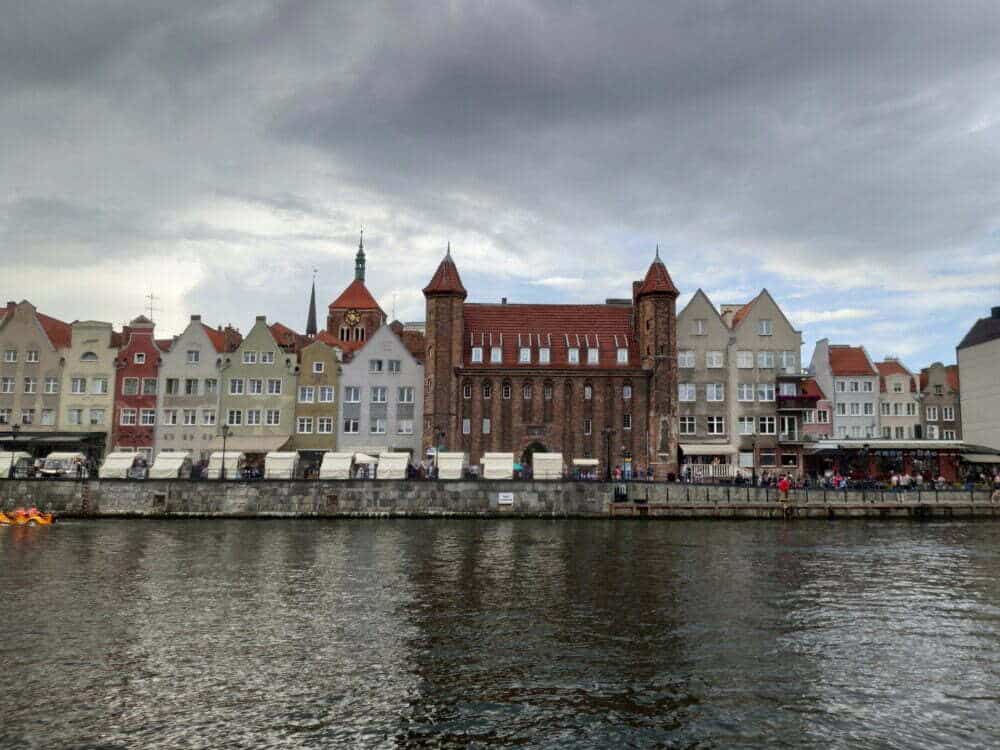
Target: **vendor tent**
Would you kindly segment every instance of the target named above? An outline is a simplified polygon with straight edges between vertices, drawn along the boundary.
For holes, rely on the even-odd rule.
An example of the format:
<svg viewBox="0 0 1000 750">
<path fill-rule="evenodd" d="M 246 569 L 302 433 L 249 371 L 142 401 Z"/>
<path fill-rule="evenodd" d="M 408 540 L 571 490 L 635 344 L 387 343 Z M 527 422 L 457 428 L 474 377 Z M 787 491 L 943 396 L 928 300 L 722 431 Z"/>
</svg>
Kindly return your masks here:
<svg viewBox="0 0 1000 750">
<path fill-rule="evenodd" d="M 345 480 L 350 478 L 354 453 L 325 452 L 321 464 L 319 478 L 324 480 L 337 479 L 343 479 Z"/>
<path fill-rule="evenodd" d="M 378 471 L 377 476 L 380 479 L 405 479 L 407 474 L 407 469 L 409 462 L 409 453 L 401 452 L 384 452 L 379 455 Z"/>
<path fill-rule="evenodd" d="M 514 466 L 513 453 L 485 453 L 482 460 L 483 472 L 483 478 L 488 479 L 512 479 Z"/>
<path fill-rule="evenodd" d="M 592 458 L 577 458 L 572 461 L 572 465 L 579 467 L 597 467 L 599 464 L 599 460 Z"/>
<path fill-rule="evenodd" d="M 962 460 L 969 463 L 986 464 L 1000 464 L 1000 455 L 980 454 L 962 454 Z"/>
<path fill-rule="evenodd" d="M 133 451 L 126 452 L 112 452 L 108 454 L 99 470 L 99 477 L 103 479 L 125 479 L 135 460 L 139 454 Z"/>
<path fill-rule="evenodd" d="M 465 454 L 461 452 L 439 452 L 436 457 L 438 472 L 438 479 L 461 479 L 466 460 Z"/>
<path fill-rule="evenodd" d="M 293 451 L 289 452 L 280 452 L 274 451 L 266 454 L 265 459 L 265 470 L 264 475 L 265 479 L 290 479 L 294 478 L 299 458 L 298 453 Z"/>
<path fill-rule="evenodd" d="M 563 457 L 562 453 L 549 452 L 536 452 L 532 454 L 532 475 L 535 480 L 549 480 L 562 478 L 563 472 Z"/>
<path fill-rule="evenodd" d="M 189 478 L 191 471 L 190 451 L 161 451 L 156 457 L 148 475 L 150 479 L 162 479 Z"/>
<path fill-rule="evenodd" d="M 0 479 L 5 479 L 9 477 L 12 466 L 16 467 L 19 462 L 24 461 L 31 461 L 31 455 L 25 452 L 0 452 Z"/>
<path fill-rule="evenodd" d="M 224 453 L 219 451 L 211 453 L 206 476 L 209 479 L 219 479 L 221 475 L 224 460 L 225 472 L 226 479 L 236 479 L 240 478 L 239 472 L 245 456 L 242 452 L 236 451 L 227 451 Z"/>
</svg>

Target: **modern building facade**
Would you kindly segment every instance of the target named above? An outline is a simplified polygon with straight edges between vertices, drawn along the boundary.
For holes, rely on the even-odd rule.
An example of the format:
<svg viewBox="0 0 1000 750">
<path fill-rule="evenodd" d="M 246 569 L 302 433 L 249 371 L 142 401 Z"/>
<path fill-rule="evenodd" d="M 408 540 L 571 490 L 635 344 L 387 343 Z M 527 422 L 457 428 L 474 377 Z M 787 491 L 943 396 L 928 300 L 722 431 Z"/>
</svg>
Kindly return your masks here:
<svg viewBox="0 0 1000 750">
<path fill-rule="evenodd" d="M 92 436 L 96 445 L 99 441 L 102 449 L 112 445 L 111 436 L 113 425 L 115 386 L 117 371 L 115 365 L 121 336 L 113 331 L 111 323 L 96 321 L 74 321 L 71 325 L 71 344 L 63 353 L 64 364 L 61 388 L 60 431 Z"/>
<path fill-rule="evenodd" d="M 977 321 L 956 348 L 961 386 L 961 425 L 964 441 L 1000 450 L 1000 306 L 992 308 L 990 316 Z"/>
<path fill-rule="evenodd" d="M 170 348 L 170 341 L 157 341 L 154 336 L 154 322 L 144 316 L 138 316 L 122 329 L 121 346 L 115 359 L 116 375 L 114 393 L 114 418 L 112 428 L 112 443 L 115 451 L 132 451 L 144 454 L 148 460 L 152 460 L 158 407 L 158 374 L 162 357 Z"/>
<path fill-rule="evenodd" d="M 873 439 L 881 437 L 878 412 L 880 375 L 864 347 L 830 344 L 827 339 L 821 339 L 816 344 L 811 362 L 810 371 L 823 392 L 830 400 L 834 408 L 833 419 L 834 438 Z"/>
<path fill-rule="evenodd" d="M 939 361 L 920 371 L 919 380 L 921 402 L 922 428 L 925 439 L 938 440 L 963 440 L 959 370 L 958 365 L 943 365 Z"/>
<path fill-rule="evenodd" d="M 881 378 L 879 391 L 880 403 L 879 411 L 881 435 L 882 439 L 903 440 L 922 439 L 924 434 L 920 410 L 920 396 L 917 377 L 897 359 L 889 359 L 875 364 Z"/>
<path fill-rule="evenodd" d="M 575 458 L 597 459 L 602 472 L 613 466 L 649 468 L 660 478 L 677 471 L 676 400 L 676 299 L 678 292 L 658 254 L 643 280 L 634 282 L 632 299 L 610 300 L 602 305 L 534 305 L 466 303 L 467 294 L 449 250 L 424 291 L 426 302 L 426 342 L 423 447 L 465 452 L 474 467 L 486 452 L 513 452 L 517 461 L 530 467 L 533 452 L 561 452 L 568 465 Z"/>
</svg>

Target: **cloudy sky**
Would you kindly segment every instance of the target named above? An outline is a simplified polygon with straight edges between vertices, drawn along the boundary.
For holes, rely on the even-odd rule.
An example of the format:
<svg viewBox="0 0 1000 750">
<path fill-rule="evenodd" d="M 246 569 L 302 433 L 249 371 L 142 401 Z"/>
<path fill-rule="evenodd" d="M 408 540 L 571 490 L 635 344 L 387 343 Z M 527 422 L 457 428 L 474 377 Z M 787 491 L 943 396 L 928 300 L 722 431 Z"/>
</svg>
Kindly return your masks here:
<svg viewBox="0 0 1000 750">
<path fill-rule="evenodd" d="M 471 300 L 592 301 L 629 294 L 630 281 L 645 272 L 657 243 L 685 302 L 701 286 L 717 304 L 745 301 L 766 286 L 805 334 L 807 358 L 817 337 L 867 345 L 873 357 L 896 354 L 913 367 L 954 359 L 954 346 L 974 320 L 1000 301 L 1000 2 L 594 2 L 355 2 L 171 0 L 163 3 L 33 0 L 8 4 L 0 30 L 0 292 L 65 319 L 96 318 L 120 324 L 142 311 L 153 292 L 161 334 L 177 334 L 191 313 L 247 330 L 258 312 L 302 329 L 313 267 L 322 307 L 350 281 L 359 227 L 365 227 L 369 289 L 402 320 L 423 319 L 422 288 L 450 241 Z"/>
</svg>

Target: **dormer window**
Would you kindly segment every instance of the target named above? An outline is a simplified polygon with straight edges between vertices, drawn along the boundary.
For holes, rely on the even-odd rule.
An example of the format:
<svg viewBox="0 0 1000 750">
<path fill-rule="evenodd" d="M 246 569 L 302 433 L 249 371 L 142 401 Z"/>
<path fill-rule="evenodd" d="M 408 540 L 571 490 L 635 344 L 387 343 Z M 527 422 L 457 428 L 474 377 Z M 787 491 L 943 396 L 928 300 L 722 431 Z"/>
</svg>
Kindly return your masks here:
<svg viewBox="0 0 1000 750">
<path fill-rule="evenodd" d="M 472 363 L 483 363 L 483 347 L 472 347 L 471 358 Z"/>
<path fill-rule="evenodd" d="M 591 365 L 595 365 L 599 363 L 599 353 L 598 349 L 594 348 L 589 348 L 587 351 L 587 363 Z"/>
<path fill-rule="evenodd" d="M 547 347 L 543 347 L 539 349 L 539 364 L 550 364 L 550 349 Z"/>
<path fill-rule="evenodd" d="M 578 348 L 574 347 L 568 349 L 568 362 L 571 364 L 579 364 L 580 360 L 580 353 Z"/>
<path fill-rule="evenodd" d="M 525 364 L 526 363 L 531 363 L 531 351 L 530 347 L 521 347 L 519 350 L 519 363 Z"/>
<path fill-rule="evenodd" d="M 134 355 L 134 364 L 145 364 L 146 360 L 146 356 L 145 353 L 139 352 Z"/>
<path fill-rule="evenodd" d="M 495 346 L 491 348 L 491 352 L 490 359 L 491 363 L 497 364 L 502 362 L 502 350 L 500 346 Z"/>
<path fill-rule="evenodd" d="M 629 359 L 628 354 L 628 348 L 617 348 L 617 363 L 621 365 L 628 364 Z"/>
</svg>

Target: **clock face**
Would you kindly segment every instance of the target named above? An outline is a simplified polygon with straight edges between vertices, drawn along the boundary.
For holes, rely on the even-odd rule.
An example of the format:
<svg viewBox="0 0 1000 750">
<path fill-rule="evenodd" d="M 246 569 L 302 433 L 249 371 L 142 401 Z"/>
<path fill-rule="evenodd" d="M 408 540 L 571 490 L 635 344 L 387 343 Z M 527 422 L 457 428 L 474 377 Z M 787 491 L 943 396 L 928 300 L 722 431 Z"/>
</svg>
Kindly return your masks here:
<svg viewBox="0 0 1000 750">
<path fill-rule="evenodd" d="M 357 311 L 352 309 L 347 312 L 345 318 L 346 322 L 350 325 L 357 325 L 360 320 L 360 315 Z"/>
</svg>

